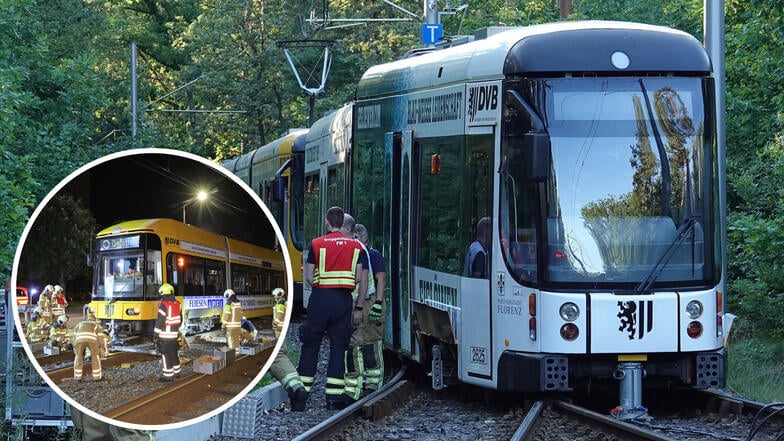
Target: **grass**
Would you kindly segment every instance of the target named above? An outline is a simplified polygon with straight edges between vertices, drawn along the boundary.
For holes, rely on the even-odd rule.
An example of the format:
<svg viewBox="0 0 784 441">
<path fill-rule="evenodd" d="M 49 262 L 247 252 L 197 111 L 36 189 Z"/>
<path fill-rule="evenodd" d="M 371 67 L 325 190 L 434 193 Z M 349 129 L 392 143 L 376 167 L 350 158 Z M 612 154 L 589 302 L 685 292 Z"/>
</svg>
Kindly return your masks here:
<svg viewBox="0 0 784 441">
<path fill-rule="evenodd" d="M 784 341 L 764 338 L 746 338 L 741 341 L 730 339 L 728 354 L 728 361 L 727 390 L 749 399 L 765 403 L 784 402 Z"/>
</svg>

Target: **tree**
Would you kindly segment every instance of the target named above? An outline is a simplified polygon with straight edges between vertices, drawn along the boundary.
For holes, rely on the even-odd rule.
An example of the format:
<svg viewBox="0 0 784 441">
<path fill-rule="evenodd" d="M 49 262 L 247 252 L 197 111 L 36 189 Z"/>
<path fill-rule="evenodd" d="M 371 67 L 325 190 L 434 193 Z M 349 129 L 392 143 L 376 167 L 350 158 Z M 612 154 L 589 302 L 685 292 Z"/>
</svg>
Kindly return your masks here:
<svg viewBox="0 0 784 441">
<path fill-rule="evenodd" d="M 91 274 L 86 263 L 97 224 L 91 212 L 69 194 L 63 193 L 54 196 L 40 212 L 23 243 L 18 270 L 18 280 L 26 282 L 34 281 L 40 284 L 59 284 L 65 288 L 69 281 Z"/>
</svg>

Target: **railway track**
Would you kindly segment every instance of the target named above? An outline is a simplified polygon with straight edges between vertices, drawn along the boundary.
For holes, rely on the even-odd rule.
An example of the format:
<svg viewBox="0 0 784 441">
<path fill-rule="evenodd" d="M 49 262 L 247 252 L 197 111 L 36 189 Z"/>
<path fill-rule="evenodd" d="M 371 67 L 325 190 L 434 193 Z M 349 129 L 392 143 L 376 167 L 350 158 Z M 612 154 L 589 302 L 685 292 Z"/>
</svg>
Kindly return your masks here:
<svg viewBox="0 0 784 441">
<path fill-rule="evenodd" d="M 392 413 L 398 406 L 401 401 L 406 401 L 410 396 L 411 389 L 407 381 L 403 379 L 406 369 L 401 369 L 391 380 L 378 391 L 368 395 L 311 428 L 293 440 L 298 441 L 304 441 L 328 439 L 336 436 L 352 425 L 363 425 L 365 420 L 378 420 Z"/>
<path fill-rule="evenodd" d="M 141 353 L 123 352 L 109 353 L 106 358 L 101 360 L 102 369 L 106 369 L 134 363 L 152 360 L 159 358 L 153 355 Z M 57 384 L 62 383 L 65 379 L 73 377 L 74 354 L 70 353 L 67 359 L 60 360 L 55 364 L 42 365 L 42 367 L 51 380 Z M 85 363 L 84 369 L 89 377 L 91 367 L 91 363 Z"/>
<path fill-rule="evenodd" d="M 673 441 L 670 437 L 664 436 L 652 430 L 619 420 L 611 416 L 598 413 L 580 406 L 557 400 L 548 402 L 538 401 L 534 404 L 516 432 L 511 439 L 515 441 L 554 440 L 563 440 L 572 439 L 580 434 L 591 434 L 591 439 L 610 439 L 622 441 L 626 440 Z"/>
<path fill-rule="evenodd" d="M 769 405 L 746 400 L 715 391 L 680 390 L 676 391 L 661 391 L 651 400 L 655 403 L 648 417 L 622 421 L 606 412 L 598 412 L 583 406 L 560 400 L 539 401 L 532 406 L 520 427 L 511 439 L 515 441 L 530 441 L 535 440 L 564 441 L 591 434 L 587 439 L 696 441 L 712 440 L 723 441 L 739 441 L 757 439 L 784 439 L 784 403 Z M 657 400 L 667 400 L 670 404 L 664 406 Z"/>
<path fill-rule="evenodd" d="M 232 364 L 211 374 L 194 373 L 178 379 L 170 385 L 118 405 L 102 414 L 109 418 L 134 424 L 147 425 L 165 425 L 193 419 L 218 408 L 236 396 L 254 380 L 271 354 L 272 348 L 251 356 L 247 355 L 239 356 Z"/>
</svg>

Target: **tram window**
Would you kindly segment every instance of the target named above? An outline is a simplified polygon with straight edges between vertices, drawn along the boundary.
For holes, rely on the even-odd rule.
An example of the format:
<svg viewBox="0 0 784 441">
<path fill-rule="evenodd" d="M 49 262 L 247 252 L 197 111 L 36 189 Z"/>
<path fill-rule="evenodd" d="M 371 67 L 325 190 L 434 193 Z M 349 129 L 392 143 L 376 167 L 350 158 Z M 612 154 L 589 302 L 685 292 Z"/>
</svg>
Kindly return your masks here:
<svg viewBox="0 0 784 441">
<path fill-rule="evenodd" d="M 206 265 L 205 280 L 206 278 L 205 291 L 205 295 L 215 295 L 222 294 L 225 289 L 224 283 L 225 277 L 225 263 L 223 262 L 206 259 Z"/>
<path fill-rule="evenodd" d="M 524 281 L 533 282 L 537 281 L 536 229 L 535 216 L 537 204 L 537 187 L 534 181 L 530 178 L 531 168 L 526 162 L 526 145 L 522 136 L 508 136 L 503 139 L 502 146 L 502 168 L 500 178 L 500 220 L 499 224 L 500 232 L 500 242 L 504 259 L 511 272 Z"/>
<path fill-rule="evenodd" d="M 327 179 L 328 179 L 327 190 L 327 206 L 344 206 L 345 186 L 345 170 L 343 164 L 335 166 L 328 170 Z"/>
<path fill-rule="evenodd" d="M 250 273 L 248 277 L 248 283 L 247 288 L 248 294 L 253 295 L 257 295 L 261 294 L 261 290 L 260 271 L 257 269 L 251 269 Z"/>
<path fill-rule="evenodd" d="M 162 283 L 162 270 L 161 251 L 156 250 L 154 251 L 147 251 L 146 267 L 144 273 L 145 282 L 147 295 L 156 294 L 158 289 Z"/>
<path fill-rule="evenodd" d="M 474 237 L 474 228 L 481 217 L 490 216 L 492 204 L 492 180 L 491 167 L 492 135 L 476 136 L 434 140 L 419 139 L 422 148 L 417 172 L 421 183 L 418 204 L 420 215 L 418 265 L 431 269 L 461 275 L 467 250 Z M 431 174 L 431 157 L 435 154 L 441 154 L 441 173 Z"/>
</svg>

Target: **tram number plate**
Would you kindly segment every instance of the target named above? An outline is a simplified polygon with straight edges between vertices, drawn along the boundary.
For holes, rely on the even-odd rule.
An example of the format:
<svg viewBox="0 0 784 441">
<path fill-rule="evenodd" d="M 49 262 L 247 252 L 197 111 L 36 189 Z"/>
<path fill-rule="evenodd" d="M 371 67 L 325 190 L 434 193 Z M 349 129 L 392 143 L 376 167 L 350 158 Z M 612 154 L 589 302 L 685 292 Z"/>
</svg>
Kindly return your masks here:
<svg viewBox="0 0 784 441">
<path fill-rule="evenodd" d="M 487 364 L 486 348 L 481 347 L 477 347 L 471 346 L 471 362 L 478 364 Z"/>
<path fill-rule="evenodd" d="M 112 317 L 113 315 L 114 305 L 110 304 L 105 306 L 105 315 L 108 317 Z"/>
</svg>

